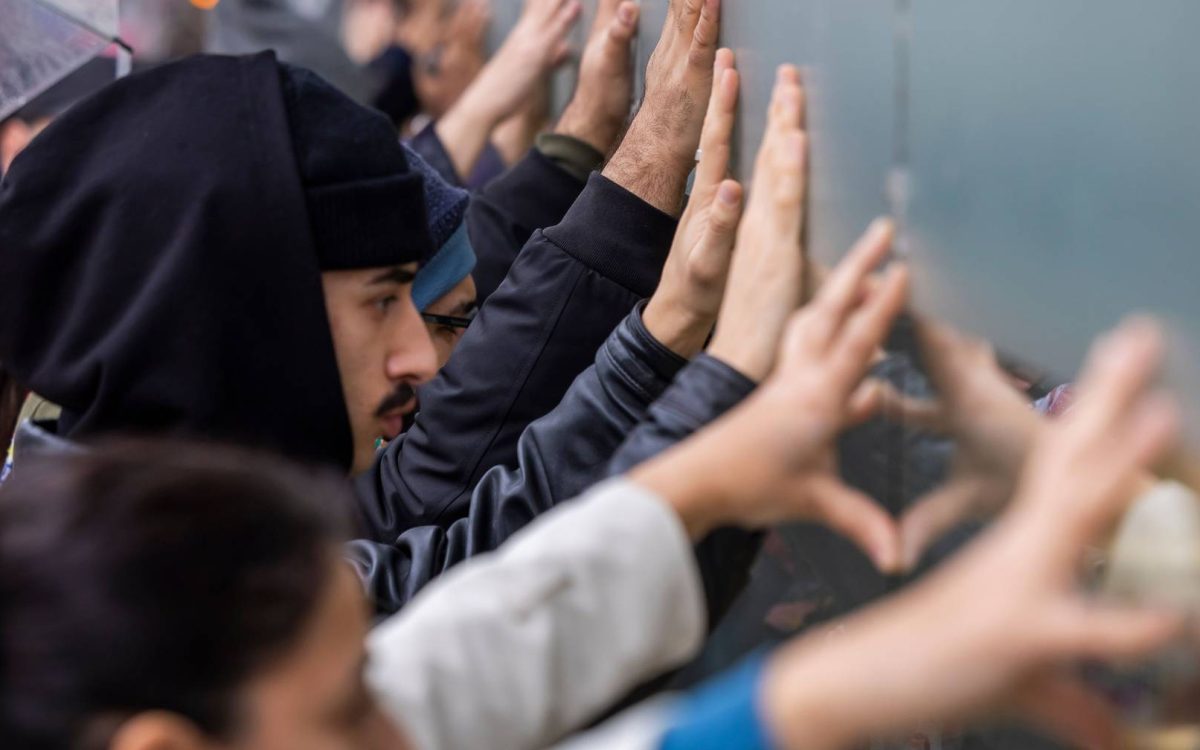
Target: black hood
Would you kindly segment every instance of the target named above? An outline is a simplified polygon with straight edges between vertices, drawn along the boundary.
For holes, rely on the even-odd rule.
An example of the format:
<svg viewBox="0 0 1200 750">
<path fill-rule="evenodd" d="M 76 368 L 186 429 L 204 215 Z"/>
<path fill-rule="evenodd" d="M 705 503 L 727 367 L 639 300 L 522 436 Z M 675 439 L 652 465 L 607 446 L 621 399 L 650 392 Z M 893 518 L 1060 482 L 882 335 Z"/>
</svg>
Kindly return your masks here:
<svg viewBox="0 0 1200 750">
<path fill-rule="evenodd" d="M 64 408 L 59 434 L 78 440 L 112 432 L 166 434 L 232 441 L 275 449 L 297 459 L 351 466 L 352 440 L 320 282 L 321 270 L 291 132 L 279 65 L 271 53 L 242 58 L 201 56 L 120 80 L 55 121 L 17 158 L 0 188 L 0 361 L 25 385 Z M 429 246 L 427 232 L 410 243 L 420 249 Z"/>
</svg>

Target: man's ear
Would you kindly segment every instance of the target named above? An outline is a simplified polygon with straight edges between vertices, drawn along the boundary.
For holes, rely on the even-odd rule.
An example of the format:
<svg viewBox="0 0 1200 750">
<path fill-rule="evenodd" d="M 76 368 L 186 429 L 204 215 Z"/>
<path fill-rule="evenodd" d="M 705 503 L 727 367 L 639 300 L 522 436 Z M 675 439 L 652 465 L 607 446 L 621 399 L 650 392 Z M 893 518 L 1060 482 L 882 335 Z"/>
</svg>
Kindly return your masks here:
<svg viewBox="0 0 1200 750">
<path fill-rule="evenodd" d="M 164 711 L 147 711 L 134 716 L 124 722 L 113 736 L 108 746 L 108 750 L 202 750 L 210 746 L 205 736 L 193 722 L 175 713 Z"/>
<path fill-rule="evenodd" d="M 32 126 L 17 118 L 11 118 L 6 122 L 0 125 L 0 171 L 7 172 L 13 160 L 28 144 L 33 138 L 36 132 Z"/>
</svg>

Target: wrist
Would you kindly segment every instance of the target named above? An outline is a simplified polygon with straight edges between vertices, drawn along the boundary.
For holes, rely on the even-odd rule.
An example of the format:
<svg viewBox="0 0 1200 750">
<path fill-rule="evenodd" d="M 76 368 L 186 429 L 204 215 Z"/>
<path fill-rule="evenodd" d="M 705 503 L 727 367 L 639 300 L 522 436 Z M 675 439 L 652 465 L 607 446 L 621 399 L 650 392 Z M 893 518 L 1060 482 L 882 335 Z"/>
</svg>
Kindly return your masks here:
<svg viewBox="0 0 1200 750">
<path fill-rule="evenodd" d="M 698 541 L 726 522 L 722 510 L 726 504 L 717 477 L 710 476 L 708 468 L 717 464 L 701 449 L 697 449 L 697 440 L 692 440 L 636 467 L 629 474 L 629 479 L 657 495 L 675 512 L 684 526 L 690 539 Z"/>
<path fill-rule="evenodd" d="M 643 314 L 643 321 L 647 330 L 656 340 L 676 354 L 686 359 L 691 359 L 702 351 L 712 329 L 712 316 L 700 315 L 688 310 L 686 306 L 664 301 L 665 295 L 656 292 L 647 304 Z"/>
<path fill-rule="evenodd" d="M 488 134 L 512 113 L 490 93 L 500 87 L 492 80 L 498 76 L 498 66 L 488 65 L 464 91 L 454 109 L 462 109 L 473 126 L 484 129 Z"/>
<path fill-rule="evenodd" d="M 564 111 L 555 128 L 554 133 L 574 138 L 587 144 L 602 154 L 606 154 L 611 150 L 619 135 L 622 122 L 613 122 L 602 114 L 590 111 L 590 108 L 573 100 Z"/>
<path fill-rule="evenodd" d="M 805 668 L 807 643 L 801 642 L 779 649 L 763 669 L 759 695 L 759 713 L 765 733 L 772 738 L 777 747 L 786 750 L 801 748 L 805 750 L 834 750 L 852 746 L 855 740 L 854 734 L 842 721 L 836 699 L 832 698 L 828 688 L 830 675 L 816 672 Z"/>
<path fill-rule="evenodd" d="M 646 132 L 646 126 L 636 117 L 632 125 L 603 172 L 604 176 L 670 216 L 678 217 L 681 213 L 684 189 L 693 165 L 693 154 L 683 161 L 661 145 L 662 138 Z"/>
<path fill-rule="evenodd" d="M 774 354 L 769 347 L 756 342 L 753 336 L 735 337 L 723 335 L 719 326 L 707 351 L 708 355 L 720 361 L 741 373 L 751 380 L 757 383 L 763 382 L 769 374 L 774 364 Z"/>
</svg>

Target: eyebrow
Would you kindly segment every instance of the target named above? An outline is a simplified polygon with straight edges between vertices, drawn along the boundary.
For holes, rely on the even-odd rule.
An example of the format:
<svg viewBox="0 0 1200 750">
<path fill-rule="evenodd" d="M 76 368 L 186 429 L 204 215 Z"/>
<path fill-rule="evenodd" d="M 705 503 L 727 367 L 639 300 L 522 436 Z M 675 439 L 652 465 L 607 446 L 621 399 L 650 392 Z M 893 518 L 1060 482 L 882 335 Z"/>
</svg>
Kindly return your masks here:
<svg viewBox="0 0 1200 750">
<path fill-rule="evenodd" d="M 470 317 L 472 313 L 476 311 L 478 307 L 476 300 L 465 300 L 457 305 L 451 310 L 450 315 L 457 317 Z"/>
<path fill-rule="evenodd" d="M 413 283 L 415 276 L 415 272 L 410 271 L 402 267 L 398 266 L 387 270 L 370 280 L 368 284 L 372 285 L 388 283 L 394 283 L 403 285 Z"/>
</svg>

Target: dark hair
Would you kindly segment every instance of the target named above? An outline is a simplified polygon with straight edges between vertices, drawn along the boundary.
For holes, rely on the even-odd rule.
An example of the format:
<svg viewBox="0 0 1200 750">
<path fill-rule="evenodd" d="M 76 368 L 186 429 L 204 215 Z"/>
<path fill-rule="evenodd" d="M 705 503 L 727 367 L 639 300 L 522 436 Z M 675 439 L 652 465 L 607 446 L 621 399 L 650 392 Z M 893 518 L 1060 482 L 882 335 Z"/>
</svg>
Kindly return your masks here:
<svg viewBox="0 0 1200 750">
<path fill-rule="evenodd" d="M 288 650 L 306 627 L 327 581 L 335 543 L 341 540 L 344 481 L 305 472 L 263 455 L 200 446 L 163 443 L 121 443 L 73 455 L 26 459 L 0 490 L 0 747 L 39 748 L 104 748 L 124 719 L 144 710 L 167 710 L 188 717 L 202 730 L 221 738 L 237 727 L 237 688 Z"/>
<path fill-rule="evenodd" d="M 19 384 L 15 378 L 0 366 L 0 464 L 14 436 L 23 402 L 26 395 L 25 389 Z"/>
</svg>

